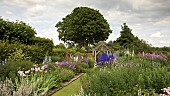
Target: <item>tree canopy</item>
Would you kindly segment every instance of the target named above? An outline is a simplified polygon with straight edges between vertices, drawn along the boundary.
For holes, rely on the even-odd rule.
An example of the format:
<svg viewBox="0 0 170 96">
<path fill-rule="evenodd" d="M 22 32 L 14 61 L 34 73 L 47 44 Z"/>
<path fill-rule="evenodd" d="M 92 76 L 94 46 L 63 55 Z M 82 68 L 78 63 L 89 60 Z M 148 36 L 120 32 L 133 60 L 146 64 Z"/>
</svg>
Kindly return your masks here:
<svg viewBox="0 0 170 96">
<path fill-rule="evenodd" d="M 117 37 L 116 43 L 117 41 L 120 45 L 121 46 L 126 47 L 124 48 L 128 48 L 133 45 L 134 41 L 135 38 L 133 34 L 131 33 L 132 29 L 129 28 L 126 24 L 125 22 L 122 27 L 121 25 L 122 32 L 121 30 L 120 33 L 121 35 L 118 39 Z"/>
<path fill-rule="evenodd" d="M 64 41 L 65 43 L 70 44 L 76 44 L 81 47 L 84 46 L 92 45 L 98 43 L 99 41 L 103 41 L 107 40 L 110 33 L 112 33 L 112 30 L 111 30 L 109 25 L 107 21 L 103 16 L 98 10 L 94 10 L 94 9 L 86 7 L 78 7 L 73 10 L 73 11 L 60 21 L 56 24 L 57 30 L 59 33 L 59 39 Z"/>
<path fill-rule="evenodd" d="M 18 41 L 22 43 L 26 44 L 30 41 L 32 37 L 35 37 L 36 32 L 33 28 L 22 21 L 18 21 L 14 22 L 6 21 L 0 17 L 0 40 L 3 40 L 11 42 L 14 41 Z"/>
<path fill-rule="evenodd" d="M 125 22 L 122 27 L 121 25 L 121 27 L 122 31 L 120 31 L 121 35 L 120 33 L 121 36 L 119 38 L 118 37 L 116 41 L 113 42 L 117 44 L 115 45 L 119 45 L 119 47 L 123 47 L 123 49 L 126 48 L 124 49 L 129 49 L 134 50 L 134 49 L 138 51 L 143 51 L 148 49 L 149 51 L 149 48 L 152 46 L 148 44 L 147 43 L 147 42 L 142 39 L 140 40 L 136 35 L 135 37 L 132 33 L 132 28 L 131 30 Z M 110 42 L 109 42 L 110 44 L 112 43 Z"/>
</svg>

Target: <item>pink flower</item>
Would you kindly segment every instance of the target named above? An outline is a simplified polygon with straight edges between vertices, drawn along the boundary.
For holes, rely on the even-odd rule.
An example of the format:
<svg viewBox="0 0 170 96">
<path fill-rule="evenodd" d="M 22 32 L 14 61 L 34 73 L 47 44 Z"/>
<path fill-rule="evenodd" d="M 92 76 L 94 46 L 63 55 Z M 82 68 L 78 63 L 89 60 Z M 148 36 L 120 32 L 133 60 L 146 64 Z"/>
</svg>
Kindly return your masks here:
<svg viewBox="0 0 170 96">
<path fill-rule="evenodd" d="M 170 87 L 166 88 L 160 89 L 164 91 L 162 92 L 164 92 L 168 95 L 163 94 L 160 94 L 160 96 L 170 96 Z"/>
<path fill-rule="evenodd" d="M 40 68 L 43 70 L 47 68 L 48 68 L 48 64 L 44 65 Z"/>
</svg>

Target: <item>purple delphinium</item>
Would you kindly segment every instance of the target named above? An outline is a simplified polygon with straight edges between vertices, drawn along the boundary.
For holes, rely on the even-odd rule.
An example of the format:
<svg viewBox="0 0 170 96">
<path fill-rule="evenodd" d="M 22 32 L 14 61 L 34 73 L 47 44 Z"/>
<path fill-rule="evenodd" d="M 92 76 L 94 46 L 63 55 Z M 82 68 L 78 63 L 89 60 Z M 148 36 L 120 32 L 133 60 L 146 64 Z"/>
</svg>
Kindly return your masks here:
<svg viewBox="0 0 170 96">
<path fill-rule="evenodd" d="M 84 63 L 88 64 L 88 60 L 85 58 L 80 58 L 80 60 L 86 62 Z"/>
<path fill-rule="evenodd" d="M 66 66 L 74 70 L 76 69 L 74 64 L 71 62 L 67 62 L 61 61 L 63 62 L 57 62 L 56 65 L 59 66 Z"/>
</svg>

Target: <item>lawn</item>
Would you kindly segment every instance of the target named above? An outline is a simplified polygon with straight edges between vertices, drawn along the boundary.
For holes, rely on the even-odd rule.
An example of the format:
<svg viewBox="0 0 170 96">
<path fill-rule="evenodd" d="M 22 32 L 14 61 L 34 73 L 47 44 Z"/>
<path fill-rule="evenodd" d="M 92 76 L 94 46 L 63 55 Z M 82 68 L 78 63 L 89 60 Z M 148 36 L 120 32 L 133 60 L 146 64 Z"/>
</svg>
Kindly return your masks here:
<svg viewBox="0 0 170 96">
<path fill-rule="evenodd" d="M 79 93 L 79 92 L 81 88 L 80 78 L 71 83 L 67 86 L 60 90 L 51 96 L 75 96 L 73 95 Z"/>
</svg>

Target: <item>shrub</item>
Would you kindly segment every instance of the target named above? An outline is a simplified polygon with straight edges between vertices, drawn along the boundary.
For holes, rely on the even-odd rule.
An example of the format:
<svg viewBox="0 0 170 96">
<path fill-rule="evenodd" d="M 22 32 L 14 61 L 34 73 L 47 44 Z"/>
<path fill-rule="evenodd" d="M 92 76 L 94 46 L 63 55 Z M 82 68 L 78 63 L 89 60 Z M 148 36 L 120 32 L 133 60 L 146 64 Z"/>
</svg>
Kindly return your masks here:
<svg viewBox="0 0 170 96">
<path fill-rule="evenodd" d="M 64 58 L 57 56 L 51 56 L 52 63 L 53 62 L 59 62 L 63 61 Z"/>
<path fill-rule="evenodd" d="M 94 66 L 95 61 L 91 58 L 87 58 L 88 62 L 89 68 L 93 68 Z"/>
<path fill-rule="evenodd" d="M 59 77 L 58 72 L 53 71 L 53 72 L 49 74 L 50 73 L 46 73 L 48 72 L 41 74 L 43 73 L 37 72 L 36 72 L 30 75 L 25 77 L 26 78 L 20 77 L 22 78 L 15 79 L 16 90 L 13 95 L 16 96 L 46 96 L 48 90 L 55 86 L 58 86 L 60 78 L 59 80 Z"/>
<path fill-rule="evenodd" d="M 76 73 L 78 73 L 87 72 L 85 71 L 89 68 L 88 61 L 86 58 L 80 58 L 76 63 L 75 61 L 76 69 Z"/>
<path fill-rule="evenodd" d="M 70 69 L 66 68 L 61 68 L 60 72 L 61 71 L 60 73 L 61 77 L 61 81 L 67 81 L 74 77 L 75 75 L 74 71 Z"/>
<path fill-rule="evenodd" d="M 35 45 L 30 45 L 32 46 L 28 45 L 21 44 L 17 42 L 16 42 L 13 44 L 6 42 L 0 41 L 0 60 L 1 60 L 0 62 L 10 57 L 14 59 L 13 56 L 10 55 L 17 55 L 19 53 L 23 53 L 21 54 L 25 56 L 22 56 L 22 58 L 26 58 L 32 61 L 33 62 L 38 63 L 42 63 L 45 56 L 49 54 L 45 54 L 47 53 L 47 50 L 42 48 L 41 46 Z M 17 58 L 18 58 L 18 56 L 14 57 Z"/>
<path fill-rule="evenodd" d="M 15 90 L 13 82 L 9 79 L 7 79 L 3 81 L 0 81 L 0 96 L 12 96 L 13 91 Z"/>
<path fill-rule="evenodd" d="M 65 57 L 66 51 L 66 49 L 54 48 L 53 51 L 53 56 Z"/>
<path fill-rule="evenodd" d="M 12 79 L 13 82 L 16 76 L 17 78 L 17 74 L 18 70 L 23 70 L 24 71 L 28 70 L 32 67 L 33 63 L 30 61 L 22 60 L 20 61 L 6 61 L 8 62 L 4 65 L 0 65 L 0 78 L 1 80 L 5 80 L 7 78 L 5 77 L 10 78 Z"/>
<path fill-rule="evenodd" d="M 28 46 L 30 45 L 26 46 L 23 50 L 23 51 L 25 54 L 25 55 L 29 57 L 32 62 L 38 63 L 42 63 L 44 59 L 44 58 L 46 55 L 46 51 L 45 51 L 40 47 L 36 45 Z"/>
<path fill-rule="evenodd" d="M 53 41 L 47 38 L 35 37 L 34 36 L 31 40 L 31 44 L 29 45 L 39 45 L 37 46 L 42 47 L 40 48 L 46 52 L 44 53 L 48 53 L 48 55 L 52 55 L 52 50 L 54 46 Z"/>
</svg>

